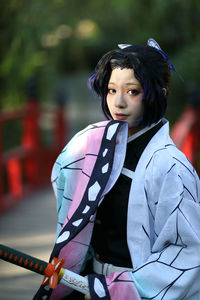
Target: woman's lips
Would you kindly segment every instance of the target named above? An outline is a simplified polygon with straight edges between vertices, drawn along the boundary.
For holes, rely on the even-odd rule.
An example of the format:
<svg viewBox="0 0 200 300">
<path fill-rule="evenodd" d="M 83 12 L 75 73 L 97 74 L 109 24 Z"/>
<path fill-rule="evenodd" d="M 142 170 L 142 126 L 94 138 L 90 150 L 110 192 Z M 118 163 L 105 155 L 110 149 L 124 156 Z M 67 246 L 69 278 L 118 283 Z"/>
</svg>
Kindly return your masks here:
<svg viewBox="0 0 200 300">
<path fill-rule="evenodd" d="M 123 120 L 127 119 L 128 116 L 124 114 L 122 114 L 118 113 L 120 114 L 116 113 L 115 115 L 117 120 Z"/>
</svg>

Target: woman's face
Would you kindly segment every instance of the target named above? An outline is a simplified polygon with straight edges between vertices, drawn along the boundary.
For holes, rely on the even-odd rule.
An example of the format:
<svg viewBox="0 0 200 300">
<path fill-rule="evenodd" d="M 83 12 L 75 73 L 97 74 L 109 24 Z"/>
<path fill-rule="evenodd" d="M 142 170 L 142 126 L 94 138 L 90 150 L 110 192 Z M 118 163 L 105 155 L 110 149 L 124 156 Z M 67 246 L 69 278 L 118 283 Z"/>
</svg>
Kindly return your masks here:
<svg viewBox="0 0 200 300">
<path fill-rule="evenodd" d="M 134 133 L 141 129 L 134 125 L 135 121 L 142 117 L 143 111 L 143 90 L 141 85 L 139 81 L 135 77 L 133 69 L 126 69 L 117 68 L 112 71 L 108 85 L 107 104 L 111 115 L 114 120 L 124 121 L 128 123 L 129 131 L 129 136 Z"/>
</svg>

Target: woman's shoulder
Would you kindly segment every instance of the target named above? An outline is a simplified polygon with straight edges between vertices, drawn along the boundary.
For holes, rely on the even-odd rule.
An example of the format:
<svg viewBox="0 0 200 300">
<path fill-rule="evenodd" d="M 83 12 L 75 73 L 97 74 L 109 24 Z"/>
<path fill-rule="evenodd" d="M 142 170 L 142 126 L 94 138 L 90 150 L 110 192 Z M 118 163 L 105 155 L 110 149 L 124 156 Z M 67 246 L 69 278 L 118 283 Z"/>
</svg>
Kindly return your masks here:
<svg viewBox="0 0 200 300">
<path fill-rule="evenodd" d="M 84 156 L 85 151 L 88 144 L 88 139 L 90 138 L 97 137 L 100 130 L 102 132 L 109 122 L 110 121 L 102 121 L 100 122 L 99 122 L 87 125 L 85 128 L 77 132 L 67 143 L 59 155 L 57 159 L 57 163 L 60 165 L 66 164 L 67 161 L 71 161 L 73 159 L 78 159 L 83 156 Z"/>
<path fill-rule="evenodd" d="M 108 121 L 102 121 L 94 123 L 88 125 L 83 129 L 76 133 L 73 138 L 76 138 L 82 135 L 87 135 L 85 136 L 89 135 L 95 131 L 101 128 L 105 128 L 110 121 L 106 120 Z"/>
<path fill-rule="evenodd" d="M 174 144 L 168 144 L 170 145 L 165 145 L 161 151 L 158 151 L 153 154 L 152 163 L 152 168 L 151 168 L 154 175 L 154 177 L 164 178 L 167 174 L 173 174 L 173 176 L 178 176 L 183 179 L 183 178 L 187 178 L 188 181 L 190 177 L 193 181 L 194 178 L 196 181 L 197 177 L 196 172 L 193 166 L 184 153 L 179 150 Z M 171 172 L 172 170 L 173 168 L 173 172 Z"/>
<path fill-rule="evenodd" d="M 158 174 L 167 172 L 171 167 L 175 165 L 177 166 L 177 170 L 187 169 L 188 171 L 193 172 L 193 167 L 189 160 L 187 158 L 184 153 L 179 150 L 174 143 L 169 134 L 169 124 L 167 120 L 164 120 L 164 124 L 161 128 L 152 139 L 146 149 L 146 153 L 148 153 L 148 160 L 147 162 L 149 166 L 150 167 L 154 169 L 155 167 L 157 175 Z"/>
</svg>

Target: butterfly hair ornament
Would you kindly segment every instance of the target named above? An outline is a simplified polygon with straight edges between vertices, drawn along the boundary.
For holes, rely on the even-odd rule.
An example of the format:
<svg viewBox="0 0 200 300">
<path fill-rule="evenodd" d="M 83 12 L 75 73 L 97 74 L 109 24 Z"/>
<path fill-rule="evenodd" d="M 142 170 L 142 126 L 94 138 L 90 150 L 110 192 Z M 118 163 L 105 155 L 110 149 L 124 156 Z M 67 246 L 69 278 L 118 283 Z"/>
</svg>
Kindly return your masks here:
<svg viewBox="0 0 200 300">
<path fill-rule="evenodd" d="M 177 73 L 177 74 L 181 80 L 181 81 L 185 82 L 184 81 L 182 77 L 179 72 L 177 72 L 174 66 L 170 61 L 168 55 L 163 51 L 159 45 L 154 39 L 150 38 L 149 40 L 148 38 L 147 45 L 156 49 L 162 56 L 166 62 L 168 62 L 170 69 Z M 133 45 L 129 44 L 118 44 L 118 47 L 123 50 L 124 49 Z"/>
</svg>

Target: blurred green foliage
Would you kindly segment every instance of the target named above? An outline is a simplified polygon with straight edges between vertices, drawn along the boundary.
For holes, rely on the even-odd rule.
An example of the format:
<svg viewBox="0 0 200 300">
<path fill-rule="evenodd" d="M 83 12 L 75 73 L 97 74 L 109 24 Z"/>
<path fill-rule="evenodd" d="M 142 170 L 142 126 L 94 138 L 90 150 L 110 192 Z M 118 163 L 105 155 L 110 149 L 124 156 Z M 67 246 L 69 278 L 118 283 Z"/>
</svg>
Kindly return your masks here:
<svg viewBox="0 0 200 300">
<path fill-rule="evenodd" d="M 194 0 L 115 0 L 83 0 L 1 0 L 0 5 L 0 103 L 1 109 L 20 106 L 24 101 L 24 86 L 26 81 L 30 76 L 35 75 L 39 81 L 40 94 L 44 100 L 46 91 L 56 77 L 74 72 L 86 71 L 90 72 L 103 53 L 116 47 L 118 43 L 145 43 L 149 37 L 155 38 L 167 53 L 174 64 L 185 80 L 184 85 L 177 76 L 173 76 L 173 85 L 176 90 L 175 97 L 179 99 L 177 106 L 185 95 L 183 91 L 188 81 L 200 82 L 200 75 L 197 67 L 200 60 L 200 34 L 200 0 Z"/>
</svg>

